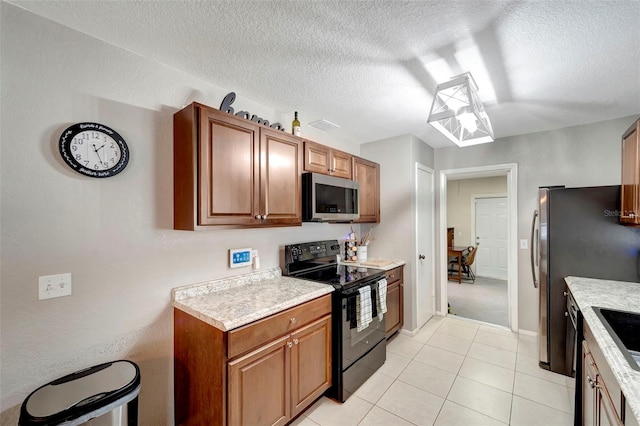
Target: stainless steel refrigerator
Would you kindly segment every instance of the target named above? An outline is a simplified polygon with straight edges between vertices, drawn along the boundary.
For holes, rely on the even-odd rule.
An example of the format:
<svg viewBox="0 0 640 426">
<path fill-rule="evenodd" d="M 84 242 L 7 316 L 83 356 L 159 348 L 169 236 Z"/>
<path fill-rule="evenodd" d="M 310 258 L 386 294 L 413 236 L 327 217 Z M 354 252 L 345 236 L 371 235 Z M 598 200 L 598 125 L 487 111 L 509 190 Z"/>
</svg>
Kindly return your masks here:
<svg viewBox="0 0 640 426">
<path fill-rule="evenodd" d="M 540 355 L 540 367 L 571 377 L 575 368 L 575 331 L 566 314 L 565 276 L 575 276 L 633 282 L 640 282 L 640 229 L 621 225 L 619 221 L 620 199 L 620 186 L 610 186 L 575 188 L 556 187 L 539 188 L 539 209 L 534 215 L 532 227 L 532 270 L 534 277 L 534 285 L 539 288 L 539 306 L 540 310 L 539 325 Z"/>
</svg>

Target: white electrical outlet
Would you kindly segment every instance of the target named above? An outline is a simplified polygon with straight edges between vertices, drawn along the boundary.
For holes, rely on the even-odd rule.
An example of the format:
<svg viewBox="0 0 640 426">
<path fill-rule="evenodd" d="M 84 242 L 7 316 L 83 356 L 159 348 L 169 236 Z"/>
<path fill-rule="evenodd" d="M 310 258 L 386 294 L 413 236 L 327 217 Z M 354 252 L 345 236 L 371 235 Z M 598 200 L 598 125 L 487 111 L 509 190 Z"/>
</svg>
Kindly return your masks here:
<svg viewBox="0 0 640 426">
<path fill-rule="evenodd" d="M 520 249 L 526 250 L 527 248 L 528 250 L 528 240 L 526 239 L 521 239 L 520 242 Z"/>
<path fill-rule="evenodd" d="M 230 268 L 236 268 L 240 267 L 249 266 L 252 264 L 252 248 L 243 248 L 241 249 L 229 249 L 229 264 Z"/>
<path fill-rule="evenodd" d="M 53 298 L 67 296 L 71 295 L 72 291 L 72 286 L 71 273 L 44 276 L 40 276 L 38 281 L 39 293 L 39 300 L 43 300 Z"/>
</svg>

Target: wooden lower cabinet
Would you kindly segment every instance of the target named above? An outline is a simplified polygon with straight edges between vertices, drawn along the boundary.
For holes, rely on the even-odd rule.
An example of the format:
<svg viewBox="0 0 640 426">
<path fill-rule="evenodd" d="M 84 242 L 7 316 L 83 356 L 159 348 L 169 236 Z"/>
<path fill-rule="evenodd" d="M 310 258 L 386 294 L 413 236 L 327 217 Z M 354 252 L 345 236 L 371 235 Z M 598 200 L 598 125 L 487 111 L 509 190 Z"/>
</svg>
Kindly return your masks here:
<svg viewBox="0 0 640 426">
<path fill-rule="evenodd" d="M 268 344 L 243 357 L 229 363 L 228 372 L 229 381 L 228 390 L 229 406 L 228 425 L 283 425 L 303 410 L 325 391 L 331 383 L 330 341 L 331 317 L 327 316 L 293 333 Z"/>
<path fill-rule="evenodd" d="M 585 323 L 584 330 L 582 369 L 582 426 L 622 426 L 622 404 L 624 397 L 600 349 L 597 345 L 589 328 Z"/>
<path fill-rule="evenodd" d="M 404 295 L 403 272 L 403 266 L 389 270 L 385 273 L 387 280 L 387 302 L 386 325 L 386 335 L 387 339 L 403 327 L 403 322 L 404 311 L 403 307 Z"/>
<path fill-rule="evenodd" d="M 331 296 L 327 295 L 229 332 L 223 332 L 179 310 L 174 310 L 175 356 L 175 424 L 180 425 L 223 425 L 238 426 L 285 425 L 323 394 L 331 385 Z"/>
</svg>

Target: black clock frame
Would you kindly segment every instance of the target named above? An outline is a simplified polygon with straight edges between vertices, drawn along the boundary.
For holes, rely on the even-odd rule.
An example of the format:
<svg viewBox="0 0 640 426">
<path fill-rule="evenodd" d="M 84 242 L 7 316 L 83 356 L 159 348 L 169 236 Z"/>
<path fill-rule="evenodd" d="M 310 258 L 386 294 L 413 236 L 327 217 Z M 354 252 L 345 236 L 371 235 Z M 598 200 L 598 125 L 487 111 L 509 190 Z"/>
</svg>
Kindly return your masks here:
<svg viewBox="0 0 640 426">
<path fill-rule="evenodd" d="M 77 123 L 67 128 L 61 135 L 59 141 L 59 151 L 65 163 L 75 171 L 85 176 L 96 178 L 105 178 L 114 176 L 123 171 L 127 165 L 129 160 L 129 150 L 127 144 L 119 133 L 107 126 L 102 124 L 89 122 Z M 110 136 L 119 145 L 121 152 L 120 160 L 111 168 L 104 170 L 95 170 L 87 168 L 74 159 L 70 146 L 71 142 L 76 135 L 86 131 L 96 131 Z"/>
</svg>

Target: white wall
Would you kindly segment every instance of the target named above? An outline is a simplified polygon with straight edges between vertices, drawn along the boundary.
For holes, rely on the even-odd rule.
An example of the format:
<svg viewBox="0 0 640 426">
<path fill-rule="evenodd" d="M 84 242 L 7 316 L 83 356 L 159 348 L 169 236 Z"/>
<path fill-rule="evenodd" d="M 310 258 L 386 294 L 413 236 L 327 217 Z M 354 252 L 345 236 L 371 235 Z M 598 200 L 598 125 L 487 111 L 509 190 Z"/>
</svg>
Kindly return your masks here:
<svg viewBox="0 0 640 426">
<path fill-rule="evenodd" d="M 415 207 L 415 163 L 418 162 L 433 169 L 434 150 L 413 135 L 404 135 L 393 138 L 368 143 L 361 145 L 361 156 L 381 164 L 381 198 L 380 202 L 381 216 L 381 223 L 376 225 L 362 225 L 362 233 L 371 228 L 374 240 L 368 248 L 368 257 L 375 258 L 405 259 L 406 263 L 404 270 L 404 328 L 412 331 L 416 328 L 417 322 L 411 301 L 414 299 L 416 278 L 415 261 L 417 256 L 415 252 L 415 237 L 416 233 L 414 217 Z"/>
<path fill-rule="evenodd" d="M 342 238 L 348 233 L 349 225 L 306 224 L 301 227 L 257 229 L 217 229 L 201 232 L 173 231 L 173 152 L 173 113 L 194 100 L 216 107 L 233 88 L 221 88 L 41 18 L 1 2 L 1 106 L 0 197 L 1 203 L 0 364 L 0 424 L 16 425 L 19 405 L 37 387 L 76 370 L 107 361 L 125 358 L 137 362 L 141 368 L 140 425 L 172 424 L 173 420 L 173 329 L 170 288 L 250 271 L 227 268 L 227 249 L 250 246 L 260 251 L 262 268 L 280 266 L 280 251 L 284 244 L 328 238 Z M 113 127 L 126 139 L 132 155 L 126 171 L 110 179 L 90 179 L 77 174 L 62 163 L 57 146 L 59 136 L 67 126 L 81 121 L 94 121 Z M 69 297 L 37 301 L 37 276 L 72 272 L 74 293 Z M 239 94 L 236 106 L 277 122 L 290 123 L 291 117 L 249 100 L 251 94 Z M 312 139 L 358 154 L 360 147 L 318 133 Z"/>
<path fill-rule="evenodd" d="M 569 187 L 611 185 L 619 185 L 621 178 L 621 135 L 637 119 L 637 115 L 623 118 L 579 126 L 500 139 L 492 143 L 468 147 L 463 149 L 455 147 L 435 150 L 435 163 L 437 171 L 444 170 L 512 163 L 518 163 L 518 210 L 517 215 L 518 239 L 529 239 L 532 215 L 537 206 L 537 190 L 539 186 L 552 185 L 565 185 Z M 538 292 L 533 286 L 530 269 L 529 250 L 518 250 L 518 279 L 519 329 L 538 332 Z"/>
<path fill-rule="evenodd" d="M 447 227 L 454 227 L 455 235 L 454 240 L 456 246 L 464 246 L 475 245 L 471 231 L 471 204 L 473 195 L 490 194 L 499 194 L 506 195 L 507 191 L 507 181 L 506 176 L 499 176 L 496 177 L 449 180 L 447 184 Z"/>
</svg>

